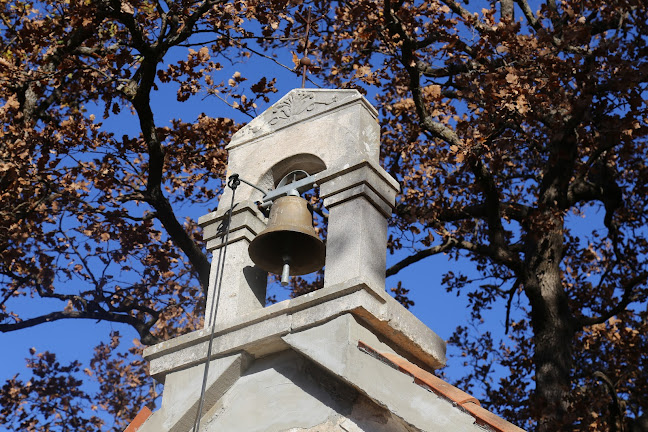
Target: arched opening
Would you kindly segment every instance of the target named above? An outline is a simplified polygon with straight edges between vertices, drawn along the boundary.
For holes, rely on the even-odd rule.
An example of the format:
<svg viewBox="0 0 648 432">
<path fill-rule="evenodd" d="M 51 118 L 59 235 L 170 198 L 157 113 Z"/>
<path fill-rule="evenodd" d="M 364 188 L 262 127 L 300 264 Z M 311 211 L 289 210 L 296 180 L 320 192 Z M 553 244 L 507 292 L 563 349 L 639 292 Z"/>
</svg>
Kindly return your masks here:
<svg viewBox="0 0 648 432">
<path fill-rule="evenodd" d="M 312 154 L 303 153 L 301 154 L 293 155 L 275 164 L 270 170 L 270 174 L 275 188 L 284 176 L 296 170 L 301 170 L 306 171 L 310 176 L 325 170 L 327 168 L 325 163 L 318 157 Z"/>
</svg>

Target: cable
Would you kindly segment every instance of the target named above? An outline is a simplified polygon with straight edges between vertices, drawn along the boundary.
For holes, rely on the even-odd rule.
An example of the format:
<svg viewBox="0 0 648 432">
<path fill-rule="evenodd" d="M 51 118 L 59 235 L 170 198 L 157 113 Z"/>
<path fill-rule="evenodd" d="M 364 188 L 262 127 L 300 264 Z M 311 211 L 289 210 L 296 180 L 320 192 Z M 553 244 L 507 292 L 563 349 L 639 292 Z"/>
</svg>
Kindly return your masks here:
<svg viewBox="0 0 648 432">
<path fill-rule="evenodd" d="M 260 191 L 264 194 L 264 198 L 265 196 L 270 191 L 266 191 L 257 186 L 250 182 L 245 180 L 245 179 L 239 177 L 238 174 L 233 174 L 232 177 L 236 175 L 239 180 L 239 181 L 244 183 Z"/>
<path fill-rule="evenodd" d="M 198 432 L 201 420 L 207 381 L 215 331 L 216 314 L 220 296 L 223 278 L 223 272 L 229 237 L 233 209 L 236 190 L 241 182 L 238 174 L 232 174 L 228 180 L 227 184 L 232 190 L 232 195 L 230 207 L 228 212 L 227 225 L 224 240 L 224 245 L 221 249 L 222 253 L 219 252 L 219 256 L 217 266 L 217 281 L 215 301 L 212 301 L 213 307 L 211 317 L 211 329 L 206 358 L 201 390 L 198 409 L 194 423 L 193 432 Z"/>
</svg>

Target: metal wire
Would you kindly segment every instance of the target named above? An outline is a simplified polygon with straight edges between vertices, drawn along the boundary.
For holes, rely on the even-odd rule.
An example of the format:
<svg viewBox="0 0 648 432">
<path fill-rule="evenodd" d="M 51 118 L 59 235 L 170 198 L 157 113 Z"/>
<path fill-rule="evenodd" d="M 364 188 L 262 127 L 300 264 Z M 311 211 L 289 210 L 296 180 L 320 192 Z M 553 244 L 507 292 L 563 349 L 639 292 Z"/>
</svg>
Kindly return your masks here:
<svg viewBox="0 0 648 432">
<path fill-rule="evenodd" d="M 237 176 L 237 177 L 241 183 L 242 182 L 256 189 L 264 194 L 264 196 L 270 191 L 264 190 L 256 185 L 244 179 L 239 177 L 238 174 L 234 174 L 231 176 Z"/>
<path fill-rule="evenodd" d="M 224 238 L 224 245 L 219 252 L 217 265 L 216 288 L 215 299 L 212 299 L 212 313 L 210 319 L 211 328 L 201 389 L 198 409 L 194 423 L 193 432 L 198 432 L 200 427 L 205 394 L 212 351 L 214 335 L 216 326 L 215 323 L 216 314 L 220 298 L 223 276 L 223 272 L 229 237 L 233 209 L 236 190 L 242 181 L 237 174 L 232 174 L 228 180 L 227 184 L 232 190 L 232 196 L 226 224 L 226 230 Z"/>
</svg>

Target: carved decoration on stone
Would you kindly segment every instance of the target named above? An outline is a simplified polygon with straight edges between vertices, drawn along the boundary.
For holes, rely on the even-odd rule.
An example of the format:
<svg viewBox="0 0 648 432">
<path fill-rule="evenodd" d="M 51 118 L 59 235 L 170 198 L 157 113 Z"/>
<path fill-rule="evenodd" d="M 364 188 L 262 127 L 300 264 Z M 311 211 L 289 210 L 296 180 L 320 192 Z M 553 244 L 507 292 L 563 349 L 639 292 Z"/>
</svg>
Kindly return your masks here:
<svg viewBox="0 0 648 432">
<path fill-rule="evenodd" d="M 234 136 L 239 139 L 243 139 L 254 136 L 262 130 L 261 126 L 254 123 L 260 123 L 257 121 L 255 122 L 256 119 L 254 119 L 244 127 L 239 130 Z"/>
<path fill-rule="evenodd" d="M 356 99 L 361 101 L 361 96 L 357 91 L 345 90 L 338 90 L 334 91 L 324 90 L 301 89 L 292 91 L 260 116 L 253 120 L 234 134 L 230 145 L 237 145 L 242 142 L 259 137 L 310 117 L 328 109 L 339 106 Z"/>
<path fill-rule="evenodd" d="M 300 92 L 299 91 L 290 94 L 283 100 L 278 103 L 272 108 L 271 113 L 272 116 L 268 123 L 273 126 L 292 120 L 292 118 L 306 112 L 310 112 L 316 109 L 320 105 L 329 105 L 337 102 L 337 95 L 326 97 L 316 97 L 314 93 Z"/>
</svg>

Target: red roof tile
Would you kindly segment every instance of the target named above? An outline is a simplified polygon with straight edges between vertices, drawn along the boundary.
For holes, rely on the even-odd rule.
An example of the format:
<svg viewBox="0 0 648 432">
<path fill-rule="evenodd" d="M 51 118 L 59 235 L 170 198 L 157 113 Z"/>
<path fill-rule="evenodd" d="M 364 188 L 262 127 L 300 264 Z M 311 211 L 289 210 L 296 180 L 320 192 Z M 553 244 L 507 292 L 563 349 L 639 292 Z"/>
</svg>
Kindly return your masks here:
<svg viewBox="0 0 648 432">
<path fill-rule="evenodd" d="M 123 432 L 136 432 L 149 417 L 151 416 L 152 412 L 148 407 L 144 406 L 139 412 L 129 425 Z"/>
<path fill-rule="evenodd" d="M 387 352 L 381 352 L 374 349 L 361 341 L 358 341 L 358 348 L 370 354 L 378 357 L 383 361 L 402 372 L 413 377 L 415 383 L 422 386 L 436 394 L 445 398 L 458 405 L 473 416 L 476 420 L 477 424 L 488 426 L 497 432 L 524 432 L 524 430 L 503 419 L 480 406 L 480 402 L 474 397 L 457 388 L 397 355 Z"/>
</svg>

